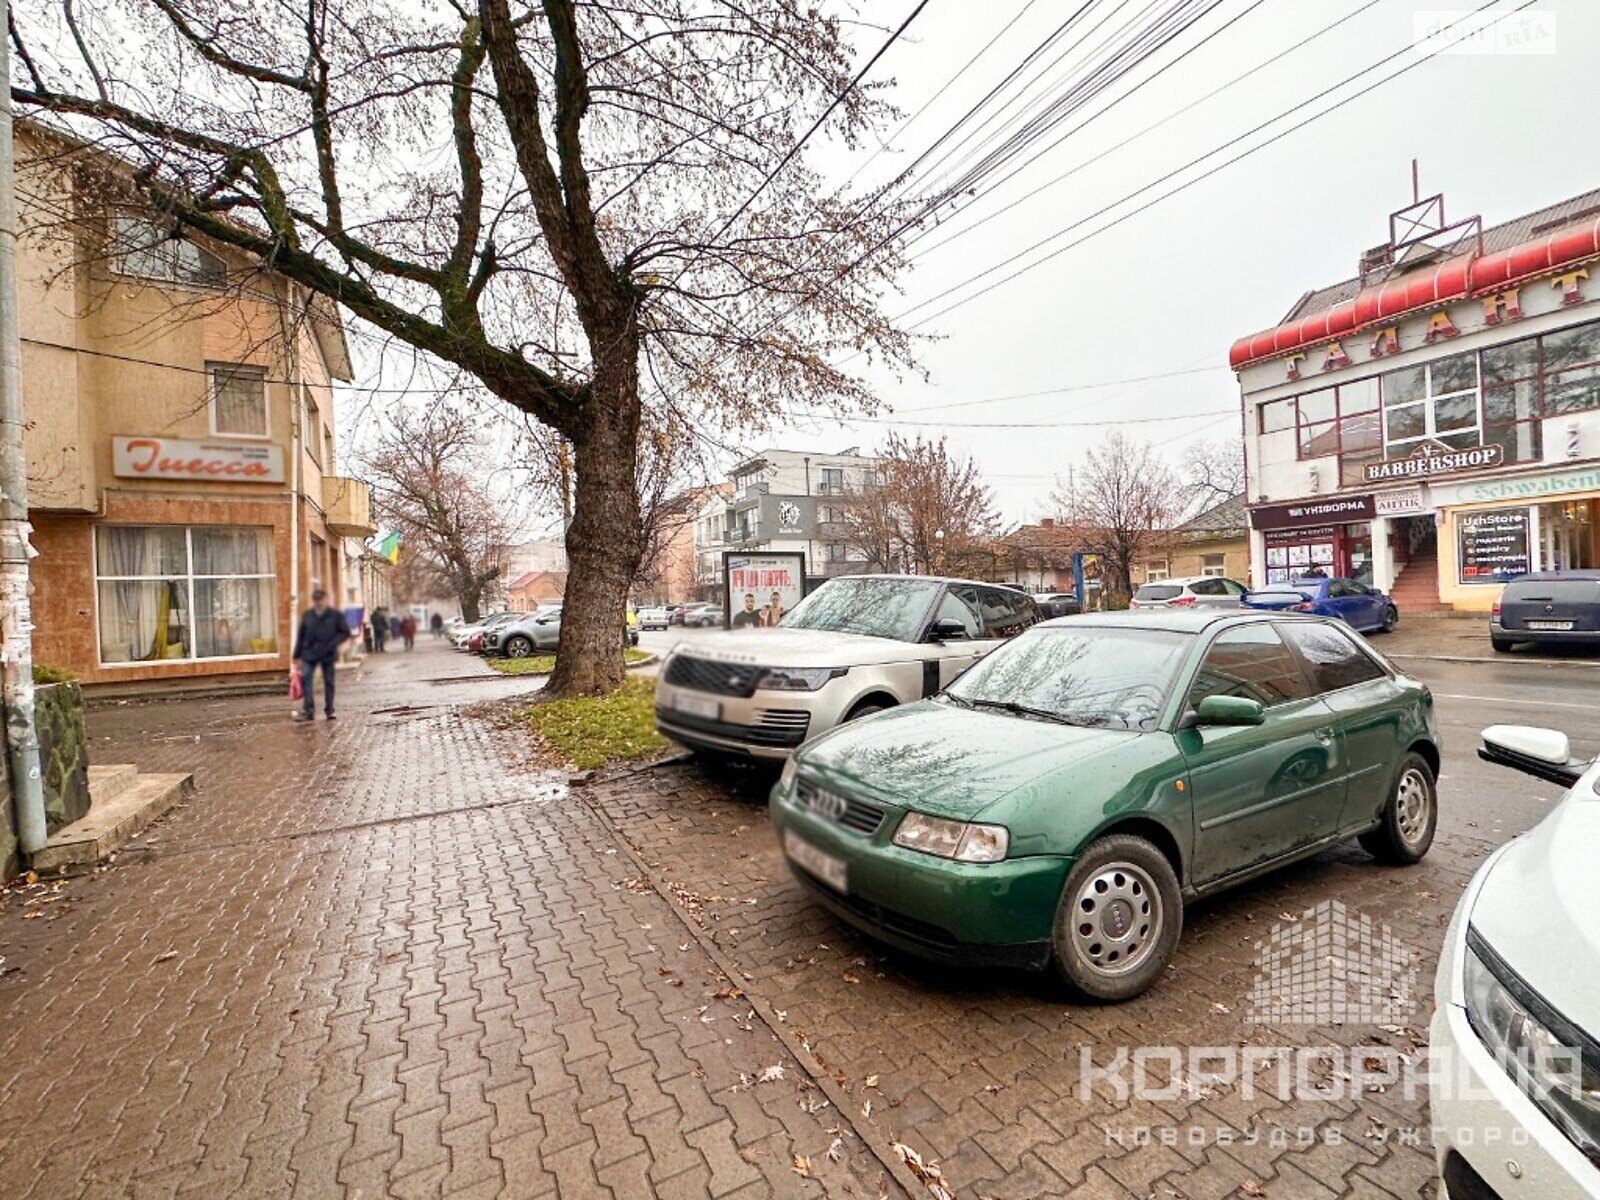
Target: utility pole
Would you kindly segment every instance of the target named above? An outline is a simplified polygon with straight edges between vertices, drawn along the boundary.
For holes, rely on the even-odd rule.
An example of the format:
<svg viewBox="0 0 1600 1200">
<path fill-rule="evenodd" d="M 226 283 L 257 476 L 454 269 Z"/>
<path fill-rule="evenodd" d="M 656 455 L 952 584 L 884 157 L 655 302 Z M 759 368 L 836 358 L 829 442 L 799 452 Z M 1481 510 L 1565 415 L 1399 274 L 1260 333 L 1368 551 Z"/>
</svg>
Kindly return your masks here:
<svg viewBox="0 0 1600 1200">
<path fill-rule="evenodd" d="M 6 84 L 5 100 L 0 105 L 0 637 L 0 697 L 3 701 L 10 766 L 10 782 L 21 852 L 30 855 L 45 847 L 47 832 L 35 715 L 32 671 L 29 561 L 33 554 L 29 537 L 26 460 L 24 450 L 15 258 L 17 223 L 14 189 L 14 149 L 9 87 L 9 42 L 0 37 L 0 77 Z M 9 18 L 8 0 L 0 0 L 0 14 Z"/>
</svg>

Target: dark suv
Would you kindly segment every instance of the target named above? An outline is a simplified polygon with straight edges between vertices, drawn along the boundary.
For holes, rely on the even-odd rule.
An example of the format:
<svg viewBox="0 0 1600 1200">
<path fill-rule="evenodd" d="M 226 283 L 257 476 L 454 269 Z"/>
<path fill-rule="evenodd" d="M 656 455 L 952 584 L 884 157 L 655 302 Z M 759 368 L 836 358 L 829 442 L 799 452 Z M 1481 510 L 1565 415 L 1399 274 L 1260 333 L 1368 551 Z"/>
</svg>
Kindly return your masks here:
<svg viewBox="0 0 1600 1200">
<path fill-rule="evenodd" d="M 1537 571 L 1509 581 L 1493 606 L 1490 621 L 1491 644 L 1496 651 L 1506 652 L 1519 644 L 1580 644 L 1600 646 L 1600 570 Z"/>
</svg>

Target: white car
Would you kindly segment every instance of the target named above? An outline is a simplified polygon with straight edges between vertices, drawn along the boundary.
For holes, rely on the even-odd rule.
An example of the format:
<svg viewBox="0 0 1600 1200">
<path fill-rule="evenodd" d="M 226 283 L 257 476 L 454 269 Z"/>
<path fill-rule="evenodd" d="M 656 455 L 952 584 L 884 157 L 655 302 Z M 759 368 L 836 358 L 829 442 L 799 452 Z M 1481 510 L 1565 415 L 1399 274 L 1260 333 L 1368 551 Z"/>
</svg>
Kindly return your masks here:
<svg viewBox="0 0 1600 1200">
<path fill-rule="evenodd" d="M 1239 608 L 1243 597 L 1248 589 L 1236 581 L 1222 577 L 1196 576 L 1148 582 L 1139 587 L 1130 601 L 1130 609 L 1141 609 L 1195 607 L 1233 609 Z"/>
<path fill-rule="evenodd" d="M 666 630 L 669 626 L 670 608 L 666 606 L 651 606 L 638 609 L 637 614 L 639 628 L 646 630 Z"/>
<path fill-rule="evenodd" d="M 1600 869 L 1600 762 L 1573 762 L 1566 735 L 1548 730 L 1498 725 L 1485 730 L 1481 757 L 1555 783 L 1572 785 L 1563 801 L 1531 831 L 1499 848 L 1475 873 L 1456 908 L 1439 962 L 1431 1031 L 1431 1117 L 1445 1200 L 1600 1200 Z"/>
<path fill-rule="evenodd" d="M 700 753 L 783 760 L 804 741 L 841 723 L 934 694 L 980 657 L 1038 620 L 1034 600 L 1017 590 L 968 581 L 920 576 L 842 576 L 828 581 L 796 605 L 775 628 L 727 632 L 676 646 L 661 665 L 655 697 L 655 720 L 660 733 Z"/>
</svg>

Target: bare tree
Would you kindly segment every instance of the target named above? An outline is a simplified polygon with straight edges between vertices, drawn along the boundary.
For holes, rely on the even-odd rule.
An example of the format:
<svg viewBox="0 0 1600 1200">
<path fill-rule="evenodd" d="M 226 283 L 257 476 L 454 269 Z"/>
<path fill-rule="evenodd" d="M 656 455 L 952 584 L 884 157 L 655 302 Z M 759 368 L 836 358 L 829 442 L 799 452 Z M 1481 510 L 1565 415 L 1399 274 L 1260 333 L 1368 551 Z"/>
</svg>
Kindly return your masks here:
<svg viewBox="0 0 1600 1200">
<path fill-rule="evenodd" d="M 422 417 L 399 411 L 366 462 L 382 517 L 399 529 L 403 556 L 419 554 L 437 565 L 461 604 L 462 616 L 469 622 L 479 619 L 485 589 L 502 574 L 506 549 L 518 529 L 510 504 L 492 495 L 482 481 L 490 472 L 484 445 L 469 417 L 456 408 L 439 408 Z"/>
<path fill-rule="evenodd" d="M 1133 564 L 1150 545 L 1163 540 L 1185 509 L 1184 489 L 1165 462 L 1149 444 L 1132 442 L 1119 433 L 1113 433 L 1089 453 L 1085 468 L 1079 472 L 1072 493 L 1053 492 L 1052 502 L 1067 518 L 1085 549 L 1100 554 L 1111 591 L 1127 598 L 1133 591 Z"/>
<path fill-rule="evenodd" d="M 877 299 L 901 263 L 896 181 L 866 195 L 826 191 L 799 151 L 814 122 L 826 117 L 831 135 L 854 143 L 892 112 L 868 89 L 852 86 L 851 22 L 795 0 L 752 6 L 645 0 L 625 10 L 597 2 L 484 0 L 444 6 L 385 0 L 308 0 L 297 8 L 206 0 L 104 0 L 87 11 L 66 0 L 19 0 L 10 31 L 20 69 L 12 100 L 56 119 L 129 163 L 122 190 L 181 228 L 252 255 L 278 275 L 340 303 L 361 320 L 475 379 L 486 392 L 557 432 L 571 445 L 573 485 L 566 606 L 552 695 L 607 691 L 624 677 L 618 636 L 627 589 L 646 548 L 637 506 L 642 373 L 687 422 L 761 421 L 789 410 L 843 412 L 872 402 L 864 383 L 833 365 L 839 349 L 900 368 L 910 364 L 908 339 L 882 315 Z"/>
<path fill-rule="evenodd" d="M 1245 492 L 1244 446 L 1242 439 L 1224 439 L 1199 442 L 1186 450 L 1183 482 L 1189 494 L 1189 505 L 1197 514 Z"/>
<path fill-rule="evenodd" d="M 909 440 L 892 433 L 882 451 L 872 481 L 866 486 L 846 493 L 841 515 L 846 544 L 862 553 L 870 564 L 882 570 L 947 574 L 955 564 L 993 560 L 991 544 L 999 528 L 992 495 L 972 457 L 952 454 L 945 438 L 926 440 L 919 435 Z"/>
</svg>

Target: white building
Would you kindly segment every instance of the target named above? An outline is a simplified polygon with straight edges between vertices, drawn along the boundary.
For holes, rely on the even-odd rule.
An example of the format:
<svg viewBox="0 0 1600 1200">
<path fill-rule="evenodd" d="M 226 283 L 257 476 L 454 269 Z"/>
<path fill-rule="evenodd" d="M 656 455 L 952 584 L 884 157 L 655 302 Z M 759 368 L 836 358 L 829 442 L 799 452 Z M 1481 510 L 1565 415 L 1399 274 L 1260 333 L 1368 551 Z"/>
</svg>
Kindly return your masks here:
<svg viewBox="0 0 1600 1200">
<path fill-rule="evenodd" d="M 1251 526 L 1251 578 L 1257 587 L 1320 567 L 1327 575 L 1350 575 L 1395 593 L 1403 610 L 1442 606 L 1477 612 L 1490 608 L 1503 581 L 1526 571 L 1600 564 L 1600 279 L 1589 278 L 1600 263 L 1600 189 L 1487 229 L 1476 219 L 1446 222 L 1442 197 L 1428 198 L 1390 215 L 1390 240 L 1362 255 L 1357 277 L 1306 293 L 1278 326 L 1236 341 L 1230 355 L 1242 392 Z"/>
</svg>

